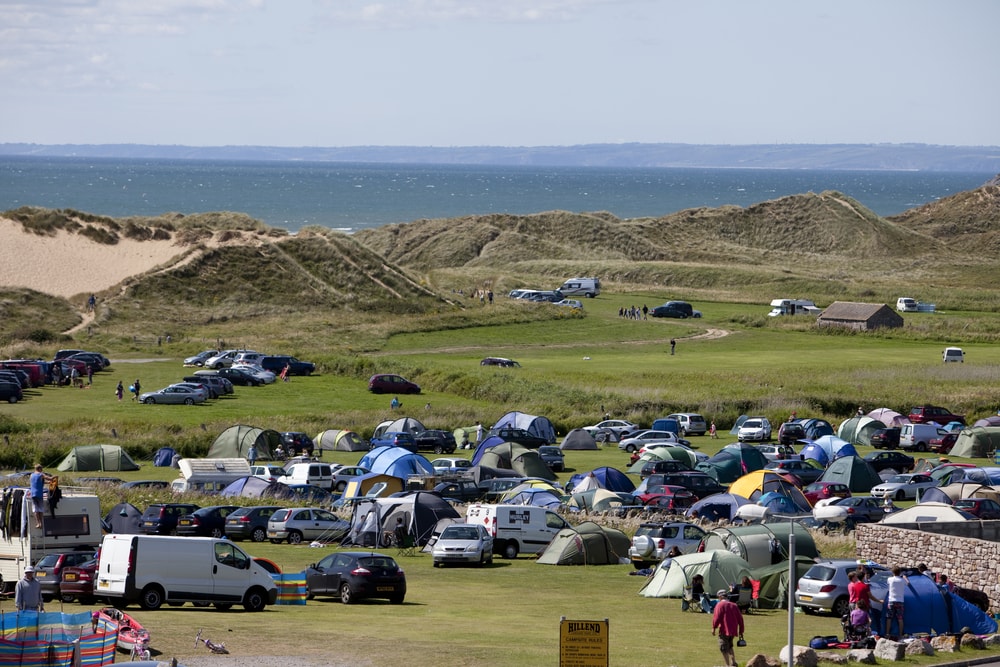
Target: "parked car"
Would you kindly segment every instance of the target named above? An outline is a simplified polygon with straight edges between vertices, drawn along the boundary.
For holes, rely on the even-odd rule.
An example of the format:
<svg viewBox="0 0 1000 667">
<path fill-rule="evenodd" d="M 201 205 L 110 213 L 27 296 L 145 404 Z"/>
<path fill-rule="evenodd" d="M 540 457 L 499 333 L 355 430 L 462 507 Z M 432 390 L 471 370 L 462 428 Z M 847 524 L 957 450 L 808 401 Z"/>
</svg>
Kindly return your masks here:
<svg viewBox="0 0 1000 667">
<path fill-rule="evenodd" d="M 177 523 L 177 534 L 182 536 L 221 537 L 225 534 L 226 520 L 229 514 L 236 510 L 237 506 L 227 505 L 220 505 L 200 508 L 191 513 L 179 516 Z"/>
<path fill-rule="evenodd" d="M 91 605 L 95 600 L 94 585 L 98 563 L 97 559 L 92 556 L 89 560 L 75 565 L 63 567 L 59 590 L 60 599 L 64 602 L 70 602 L 76 600 L 83 605 Z"/>
<path fill-rule="evenodd" d="M 858 568 L 858 561 L 851 559 L 829 560 L 816 563 L 799 579 L 795 594 L 795 604 L 807 613 L 828 612 L 838 619 L 849 613 L 848 574 Z M 886 569 L 876 565 L 872 567 L 876 572 Z"/>
<path fill-rule="evenodd" d="M 229 350 L 220 351 L 217 355 L 207 358 L 204 362 L 204 367 L 217 370 L 232 366 L 237 356 L 244 352 L 253 352 L 250 350 L 229 349 Z"/>
<path fill-rule="evenodd" d="M 275 382 L 278 375 L 258 365 L 244 362 L 233 363 L 232 368 L 239 369 L 249 373 L 263 384 L 270 384 Z"/>
<path fill-rule="evenodd" d="M 206 399 L 217 399 L 219 396 L 218 389 L 206 382 L 196 380 L 192 381 L 185 380 L 181 382 L 175 383 L 170 386 L 188 388 L 204 392 Z"/>
<path fill-rule="evenodd" d="M 371 471 L 363 467 L 359 466 L 343 466 L 334 470 L 334 491 L 339 493 L 345 490 L 349 481 L 358 476 L 366 474 Z"/>
<path fill-rule="evenodd" d="M 995 520 L 1000 519 L 1000 503 L 992 499 L 986 498 L 965 498 L 954 501 L 953 507 L 971 514 L 979 519 L 986 520 Z"/>
<path fill-rule="evenodd" d="M 389 446 L 402 447 L 412 452 L 416 452 L 416 445 L 414 437 L 411 433 L 403 431 L 386 431 L 380 435 L 371 439 L 369 443 L 371 449 L 383 446 Z"/>
<path fill-rule="evenodd" d="M 926 474 L 900 474 L 892 477 L 888 480 L 872 488 L 870 492 L 872 496 L 881 497 L 887 497 L 897 500 L 917 500 L 919 496 L 924 490 L 938 486 L 938 481 Z"/>
<path fill-rule="evenodd" d="M 480 483 L 479 487 L 483 495 L 483 502 L 489 504 L 498 503 L 506 492 L 524 482 L 526 478 L 520 477 L 505 477 L 486 480 Z"/>
<path fill-rule="evenodd" d="M 652 309 L 650 316 L 658 318 L 676 318 L 685 319 L 691 317 L 700 317 L 701 313 L 694 310 L 689 303 L 682 301 L 669 301 Z"/>
<path fill-rule="evenodd" d="M 469 503 L 478 500 L 482 494 L 476 482 L 471 480 L 464 480 L 448 481 L 437 484 L 432 490 L 445 499 L 460 503 Z"/>
<path fill-rule="evenodd" d="M 343 537 L 350 530 L 350 523 L 325 510 L 313 508 L 286 508 L 273 513 L 268 522 L 267 536 L 270 541 L 276 544 L 286 540 L 291 544 L 299 544 L 305 541 L 313 541 L 332 542 Z"/>
<path fill-rule="evenodd" d="M 654 474 L 647 477 L 647 488 L 660 485 L 669 486 L 681 486 L 689 490 L 699 499 L 718 493 L 726 492 L 726 487 L 704 472 L 688 470 L 684 471 L 660 474 Z"/>
<path fill-rule="evenodd" d="M 214 350 L 206 350 L 190 357 L 185 358 L 183 362 L 184 366 L 196 366 L 203 367 L 208 359 L 219 354 L 218 350 L 212 349 Z"/>
<path fill-rule="evenodd" d="M 705 419 L 702 415 L 695 413 L 672 413 L 666 417 L 676 419 L 679 425 L 679 431 L 678 435 L 685 438 L 689 435 L 705 435 L 708 429 Z"/>
<path fill-rule="evenodd" d="M 289 456 L 301 455 L 312 456 L 315 446 L 309 435 L 303 432 L 283 432 L 280 434 L 282 447 Z"/>
<path fill-rule="evenodd" d="M 393 604 L 401 604 L 404 600 L 406 592 L 405 574 L 392 557 L 370 551 L 357 552 L 340 552 L 329 554 L 317 563 L 311 565 L 304 570 L 308 598 L 319 596 L 331 596 L 346 604 L 372 598 L 387 599 Z"/>
<path fill-rule="evenodd" d="M 311 375 L 315 370 L 315 363 L 298 360 L 296 357 L 288 355 L 271 355 L 262 357 L 259 362 L 260 366 L 267 370 L 277 374 L 282 373 L 286 367 L 288 370 L 288 375 L 305 376 Z"/>
<path fill-rule="evenodd" d="M 431 461 L 431 465 L 434 470 L 436 475 L 453 475 L 467 472 L 472 466 L 470 459 L 460 458 L 438 458 Z"/>
<path fill-rule="evenodd" d="M 794 421 L 786 421 L 781 424 L 778 429 L 777 439 L 779 444 L 789 446 L 802 439 L 806 439 L 807 435 L 805 430 L 802 424 Z"/>
<path fill-rule="evenodd" d="M 632 539 L 628 554 L 635 568 L 640 570 L 663 560 L 672 547 L 676 546 L 683 554 L 695 552 L 706 534 L 704 529 L 693 523 L 668 521 L 670 522 L 644 522 L 637 529 Z"/>
<path fill-rule="evenodd" d="M 631 496 L 643 506 L 680 513 L 691 507 L 698 499 L 692 492 L 682 486 L 663 485 L 647 486 L 642 493 L 635 493 Z"/>
<path fill-rule="evenodd" d="M 853 496 L 836 500 L 830 504 L 846 509 L 847 515 L 845 522 L 849 528 L 858 523 L 868 522 L 875 523 L 882 520 L 885 514 L 883 506 L 883 499 L 870 496 Z"/>
<path fill-rule="evenodd" d="M 947 347 L 943 350 L 942 357 L 942 361 L 945 363 L 953 362 L 964 363 L 964 358 L 965 354 L 962 348 L 956 347 Z"/>
<path fill-rule="evenodd" d="M 849 487 L 845 484 L 839 482 L 821 481 L 817 481 L 807 485 L 803 489 L 803 493 L 812 506 L 821 500 L 832 498 L 848 498 L 852 495 Z"/>
<path fill-rule="evenodd" d="M 176 535 L 177 524 L 179 517 L 199 509 L 199 505 L 188 503 L 155 503 L 150 505 L 145 509 L 141 518 L 143 530 L 148 534 Z"/>
<path fill-rule="evenodd" d="M 515 442 L 521 444 L 530 449 L 536 449 L 543 445 L 550 444 L 548 440 L 540 436 L 534 435 L 523 429 L 508 427 L 503 427 L 489 430 L 488 434 L 491 436 L 497 436 L 506 442 Z"/>
<path fill-rule="evenodd" d="M 19 383 L 4 380 L 0 382 L 0 399 L 9 403 L 14 404 L 23 399 L 23 391 Z"/>
<path fill-rule="evenodd" d="M 564 453 L 558 446 L 545 445 L 538 448 L 538 453 L 543 462 L 554 472 L 563 472 L 565 464 Z"/>
<path fill-rule="evenodd" d="M 745 420 L 738 430 L 737 437 L 738 441 L 743 442 L 756 441 L 765 442 L 771 440 L 772 434 L 772 428 L 768 419 L 764 417 L 752 417 Z"/>
<path fill-rule="evenodd" d="M 960 433 L 952 431 L 947 431 L 943 429 L 938 429 L 938 435 L 930 439 L 929 444 L 930 451 L 941 454 L 948 454 L 954 446 Z"/>
<path fill-rule="evenodd" d="M 165 489 L 170 487 L 170 482 L 163 480 L 129 480 L 121 483 L 120 488 L 122 490 L 141 488 L 148 489 Z"/>
<path fill-rule="evenodd" d="M 770 462 L 799 458 L 793 447 L 788 445 L 776 444 L 765 444 L 754 445 L 764 456 Z"/>
<path fill-rule="evenodd" d="M 138 399 L 145 404 L 180 404 L 191 405 L 203 403 L 207 400 L 207 392 L 202 389 L 198 389 L 192 386 L 170 385 L 157 391 L 144 393 Z"/>
<path fill-rule="evenodd" d="M 929 405 L 912 407 L 908 418 L 913 423 L 923 423 L 934 422 L 943 425 L 955 421 L 965 424 L 965 416 L 953 414 L 950 410 L 939 406 Z"/>
<path fill-rule="evenodd" d="M 822 476 L 825 471 L 799 459 L 787 459 L 768 463 L 764 469 L 795 476 L 804 485 L 817 481 Z"/>
<path fill-rule="evenodd" d="M 194 383 L 204 385 L 210 389 L 210 398 L 216 398 L 225 395 L 234 394 L 233 384 L 227 379 L 217 375 L 193 375 L 183 377 L 184 382 Z"/>
<path fill-rule="evenodd" d="M 89 370 L 91 370 L 95 373 L 99 372 L 105 369 L 105 360 L 106 358 L 99 354 L 90 352 L 79 352 L 68 357 L 68 359 L 73 359 L 83 362 Z"/>
<path fill-rule="evenodd" d="M 236 368 L 226 367 L 213 371 L 196 371 L 195 375 L 214 373 L 223 378 L 229 380 L 232 384 L 242 386 L 259 386 L 265 383 L 248 370 L 238 367 Z"/>
<path fill-rule="evenodd" d="M 896 451 L 885 451 L 883 452 L 871 452 L 863 457 L 873 468 L 876 472 L 880 473 L 885 470 L 890 469 L 900 472 L 905 472 L 912 471 L 914 467 L 914 459 L 906 454 Z"/>
<path fill-rule="evenodd" d="M 495 357 L 487 357 L 481 360 L 480 365 L 485 366 L 496 366 L 512 368 L 521 366 L 518 362 L 511 359 Z"/>
<path fill-rule="evenodd" d="M 439 567 L 449 563 L 473 563 L 481 566 L 492 564 L 493 560 L 493 539 L 486 527 L 480 524 L 470 524 L 457 523 L 446 526 L 432 548 L 433 567 Z"/>
<path fill-rule="evenodd" d="M 900 446 L 900 439 L 901 427 L 888 427 L 886 428 L 878 429 L 872 433 L 870 440 L 871 446 L 880 449 L 898 449 Z"/>
<path fill-rule="evenodd" d="M 654 474 L 658 474 L 678 472 L 693 469 L 683 461 L 672 459 L 660 460 L 649 461 L 644 464 L 640 471 L 640 479 L 644 479 Z"/>
<path fill-rule="evenodd" d="M 647 444 L 654 442 L 658 442 L 668 444 L 677 443 L 679 439 L 677 435 L 670 431 L 654 430 L 650 429 L 641 431 L 620 440 L 618 444 L 618 448 L 628 453 L 637 451 Z"/>
<path fill-rule="evenodd" d="M 276 465 L 254 465 L 250 467 L 251 476 L 260 478 L 270 482 L 275 482 L 286 474 L 283 467 Z"/>
<path fill-rule="evenodd" d="M 233 511 L 226 517 L 225 528 L 225 536 L 232 541 L 241 541 L 245 539 L 249 539 L 254 542 L 264 542 L 267 538 L 267 525 L 270 518 L 274 513 L 283 508 L 273 505 L 241 507 Z"/>
<path fill-rule="evenodd" d="M 416 451 L 432 451 L 436 454 L 449 454 L 453 452 L 457 449 L 457 443 L 454 435 L 451 431 L 435 429 L 429 429 L 415 433 L 413 437 Z"/>
<path fill-rule="evenodd" d="M 398 375 L 392 374 L 375 374 L 369 379 L 368 390 L 373 393 L 378 394 L 388 393 L 393 394 L 421 394 L 421 388 L 416 384 Z"/>
<path fill-rule="evenodd" d="M 61 596 L 60 585 L 63 569 L 67 567 L 80 565 L 94 558 L 96 554 L 92 551 L 77 551 L 50 553 L 43 556 L 35 565 L 35 578 L 40 583 L 42 598 L 46 602 Z"/>
<path fill-rule="evenodd" d="M 609 434 L 614 437 L 609 438 L 605 437 L 603 441 L 619 441 L 630 436 L 635 433 L 642 430 L 640 426 L 627 420 L 613 419 L 609 419 L 590 426 L 583 427 L 585 431 L 591 433 L 598 441 L 602 441 L 599 436 Z"/>
</svg>

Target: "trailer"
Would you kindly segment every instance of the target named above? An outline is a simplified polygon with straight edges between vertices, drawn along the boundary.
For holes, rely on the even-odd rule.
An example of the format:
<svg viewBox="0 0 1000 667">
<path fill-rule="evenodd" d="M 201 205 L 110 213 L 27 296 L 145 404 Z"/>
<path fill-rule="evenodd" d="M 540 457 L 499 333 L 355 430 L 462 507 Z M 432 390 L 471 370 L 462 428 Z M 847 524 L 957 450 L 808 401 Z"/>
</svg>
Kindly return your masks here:
<svg viewBox="0 0 1000 667">
<path fill-rule="evenodd" d="M 770 302 L 772 310 L 767 314 L 771 317 L 775 317 L 787 315 L 808 315 L 819 316 L 823 309 L 816 307 L 813 301 L 802 299 L 775 299 Z"/>
<path fill-rule="evenodd" d="M 61 487 L 61 496 L 51 508 L 50 493 L 46 491 L 45 512 L 41 530 L 35 527 L 31 501 L 26 487 L 8 487 L 3 489 L 3 500 L 0 508 L 3 518 L 0 534 L 0 579 L 3 591 L 7 593 L 12 592 L 16 583 L 23 575 L 24 566 L 36 564 L 46 554 L 73 551 L 96 551 L 101 542 L 102 534 L 99 497 L 83 488 Z"/>
</svg>

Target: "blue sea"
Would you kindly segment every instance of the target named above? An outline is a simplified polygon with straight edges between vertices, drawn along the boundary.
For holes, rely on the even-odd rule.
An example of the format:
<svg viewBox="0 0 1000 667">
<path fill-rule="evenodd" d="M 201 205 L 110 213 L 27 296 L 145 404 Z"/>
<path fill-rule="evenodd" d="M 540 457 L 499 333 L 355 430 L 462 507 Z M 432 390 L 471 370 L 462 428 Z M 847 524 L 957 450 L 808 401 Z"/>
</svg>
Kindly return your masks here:
<svg viewBox="0 0 1000 667">
<path fill-rule="evenodd" d="M 835 190 L 851 196 L 879 215 L 887 216 L 985 184 L 994 173 L 736 169 L 401 165 L 318 162 L 22 157 L 0 156 L 0 211 L 26 206 L 73 209 L 113 217 L 225 211 L 242 212 L 273 226 L 295 231 L 309 224 L 349 231 L 421 219 L 496 213 L 528 214 L 552 210 L 579 212 L 607 211 L 621 218 L 656 217 L 693 207 L 746 206 L 788 195 Z"/>
</svg>

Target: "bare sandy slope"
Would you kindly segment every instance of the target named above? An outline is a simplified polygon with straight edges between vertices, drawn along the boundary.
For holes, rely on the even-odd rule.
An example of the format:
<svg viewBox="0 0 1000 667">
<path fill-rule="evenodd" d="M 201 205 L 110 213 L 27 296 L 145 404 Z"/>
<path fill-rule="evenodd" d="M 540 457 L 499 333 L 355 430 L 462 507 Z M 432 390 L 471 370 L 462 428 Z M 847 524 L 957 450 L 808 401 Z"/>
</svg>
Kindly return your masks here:
<svg viewBox="0 0 1000 667">
<path fill-rule="evenodd" d="M 185 252 L 186 248 L 171 241 L 139 241 L 124 239 L 113 245 L 97 243 L 84 236 L 60 231 L 54 236 L 42 236 L 24 231 L 19 223 L 0 217 L 0 287 L 26 287 L 45 293 L 67 298 L 80 294 L 97 293 L 112 287 L 129 277 L 140 274 L 168 262 Z"/>
</svg>

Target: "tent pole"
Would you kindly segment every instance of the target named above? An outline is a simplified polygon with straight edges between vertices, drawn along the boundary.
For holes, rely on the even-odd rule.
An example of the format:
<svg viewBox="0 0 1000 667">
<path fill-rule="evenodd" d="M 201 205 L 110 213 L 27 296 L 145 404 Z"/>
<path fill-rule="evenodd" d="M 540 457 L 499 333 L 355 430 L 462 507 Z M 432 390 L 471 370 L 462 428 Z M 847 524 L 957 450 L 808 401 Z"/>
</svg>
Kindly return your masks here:
<svg viewBox="0 0 1000 667">
<path fill-rule="evenodd" d="M 790 519 L 790 526 L 792 529 L 789 534 L 788 542 L 789 552 L 789 576 L 788 605 L 787 654 L 787 663 L 788 667 L 793 667 L 794 663 L 794 618 L 795 606 L 796 570 L 795 555 L 796 538 L 793 526 Z"/>
</svg>

